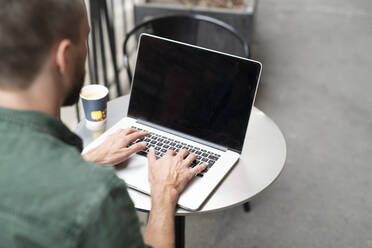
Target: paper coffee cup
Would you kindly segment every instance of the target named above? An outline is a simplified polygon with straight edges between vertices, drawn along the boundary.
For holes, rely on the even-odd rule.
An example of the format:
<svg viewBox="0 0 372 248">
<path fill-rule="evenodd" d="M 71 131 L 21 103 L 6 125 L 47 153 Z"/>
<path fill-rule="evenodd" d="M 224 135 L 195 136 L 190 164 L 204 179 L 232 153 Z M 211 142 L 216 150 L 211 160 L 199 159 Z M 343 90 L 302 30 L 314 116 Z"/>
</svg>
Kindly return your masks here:
<svg viewBox="0 0 372 248">
<path fill-rule="evenodd" d="M 107 104 L 109 91 L 105 86 L 96 84 L 88 85 L 82 88 L 80 95 L 82 102 L 84 110 L 86 121 L 86 127 L 90 130 L 95 131 L 104 129 L 105 127 L 107 116 Z"/>
</svg>

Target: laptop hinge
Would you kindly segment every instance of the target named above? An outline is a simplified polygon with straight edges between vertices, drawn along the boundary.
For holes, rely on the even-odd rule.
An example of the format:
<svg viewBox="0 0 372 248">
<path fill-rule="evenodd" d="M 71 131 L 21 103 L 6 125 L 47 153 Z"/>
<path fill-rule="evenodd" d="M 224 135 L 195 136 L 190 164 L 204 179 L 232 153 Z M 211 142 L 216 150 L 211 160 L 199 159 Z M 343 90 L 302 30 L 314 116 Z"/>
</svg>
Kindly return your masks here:
<svg viewBox="0 0 372 248">
<path fill-rule="evenodd" d="M 164 127 L 160 125 L 155 124 L 142 120 L 137 119 L 137 123 L 151 127 L 174 135 L 179 136 L 183 138 L 188 139 L 201 144 L 212 147 L 219 150 L 226 152 L 227 150 L 227 148 L 220 145 L 216 144 L 212 142 L 206 141 L 202 139 L 189 135 Z"/>
</svg>

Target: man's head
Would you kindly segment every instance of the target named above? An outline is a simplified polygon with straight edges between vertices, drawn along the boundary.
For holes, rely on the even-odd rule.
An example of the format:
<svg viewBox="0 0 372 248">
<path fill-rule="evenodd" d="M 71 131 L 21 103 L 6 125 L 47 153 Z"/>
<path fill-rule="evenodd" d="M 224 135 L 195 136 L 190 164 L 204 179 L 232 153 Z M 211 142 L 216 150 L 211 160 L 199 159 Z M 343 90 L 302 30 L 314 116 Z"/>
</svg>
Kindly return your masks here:
<svg viewBox="0 0 372 248">
<path fill-rule="evenodd" d="M 86 41 L 89 31 L 89 27 L 84 2 L 83 0 L 0 0 L 0 90 L 7 90 L 11 91 L 26 90 L 31 87 L 33 82 L 46 67 L 48 72 L 55 82 L 63 86 L 65 93 L 64 105 L 69 105 L 76 102 L 84 80 L 85 71 L 86 47 Z"/>
</svg>

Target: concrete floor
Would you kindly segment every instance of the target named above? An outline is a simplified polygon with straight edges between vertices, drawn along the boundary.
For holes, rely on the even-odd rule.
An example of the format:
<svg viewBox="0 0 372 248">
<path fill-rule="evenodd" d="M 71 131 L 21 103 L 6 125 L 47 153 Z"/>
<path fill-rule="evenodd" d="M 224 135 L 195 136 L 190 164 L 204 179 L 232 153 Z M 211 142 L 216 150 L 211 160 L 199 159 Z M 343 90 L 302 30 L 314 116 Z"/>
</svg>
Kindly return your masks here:
<svg viewBox="0 0 372 248">
<path fill-rule="evenodd" d="M 254 32 L 253 57 L 263 62 L 263 73 L 256 104 L 274 120 L 283 131 L 287 142 L 287 160 L 284 172 L 276 183 L 252 201 L 252 212 L 247 214 L 239 207 L 216 213 L 186 217 L 186 247 L 195 248 L 219 247 L 278 248 L 331 248 L 356 247 L 365 248 L 372 247 L 372 134 L 372 80 L 372 0 L 260 0 L 258 6 Z M 74 116 L 69 109 L 64 109 L 64 117 L 69 120 Z M 73 121 L 67 122 L 71 128 L 76 125 Z M 145 221 L 145 215 L 139 214 L 141 219 Z"/>
<path fill-rule="evenodd" d="M 240 207 L 218 213 L 186 217 L 186 247 L 263 247 L 267 248 L 312 247 L 324 248 L 329 247 L 372 247 L 372 96 L 371 72 L 372 67 L 372 0 L 260 0 L 258 6 L 254 34 L 253 57 L 263 62 L 263 74 L 256 105 L 270 116 L 282 130 L 286 138 L 288 153 L 285 171 L 273 186 L 253 200 L 251 213 L 245 214 Z"/>
</svg>

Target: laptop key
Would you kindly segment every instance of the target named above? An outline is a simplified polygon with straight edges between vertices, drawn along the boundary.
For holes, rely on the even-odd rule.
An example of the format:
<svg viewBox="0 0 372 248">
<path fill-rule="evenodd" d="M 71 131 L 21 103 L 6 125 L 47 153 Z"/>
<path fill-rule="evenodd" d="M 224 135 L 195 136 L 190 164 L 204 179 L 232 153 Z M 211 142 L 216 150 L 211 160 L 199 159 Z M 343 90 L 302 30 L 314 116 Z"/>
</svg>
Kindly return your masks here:
<svg viewBox="0 0 372 248">
<path fill-rule="evenodd" d="M 219 158 L 212 155 L 208 155 L 210 156 L 208 158 L 212 160 L 217 160 Z"/>
<path fill-rule="evenodd" d="M 137 154 L 144 156 L 148 155 L 147 154 L 146 152 L 142 150 L 142 151 L 137 152 Z"/>
<path fill-rule="evenodd" d="M 208 157 L 208 154 L 206 153 L 204 153 L 200 156 L 207 157 Z"/>
<path fill-rule="evenodd" d="M 215 161 L 209 161 L 208 164 L 208 168 L 210 168 L 214 165 Z"/>
<path fill-rule="evenodd" d="M 195 167 L 198 163 L 197 163 L 195 159 L 190 165 L 191 168 Z"/>
</svg>

